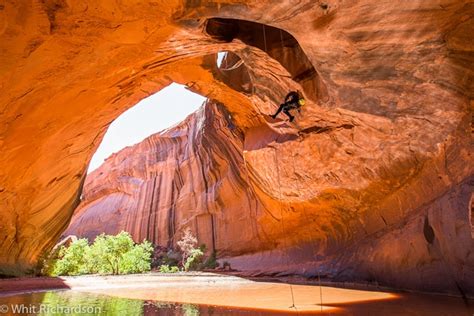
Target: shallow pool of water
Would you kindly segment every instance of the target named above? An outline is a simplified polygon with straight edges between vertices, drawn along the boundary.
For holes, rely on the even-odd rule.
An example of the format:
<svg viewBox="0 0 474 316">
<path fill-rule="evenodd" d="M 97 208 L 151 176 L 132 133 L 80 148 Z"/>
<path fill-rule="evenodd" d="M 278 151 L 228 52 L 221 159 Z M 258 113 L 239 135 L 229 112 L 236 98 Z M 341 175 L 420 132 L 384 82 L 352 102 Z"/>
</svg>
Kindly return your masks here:
<svg viewBox="0 0 474 316">
<path fill-rule="evenodd" d="M 460 298 L 409 293 L 401 294 L 386 299 L 370 300 L 363 296 L 356 299 L 340 289 L 334 288 L 325 288 L 325 297 L 324 310 L 316 311 L 320 308 L 324 309 L 318 304 L 312 304 L 308 306 L 302 304 L 303 294 L 295 290 L 295 303 L 299 310 L 290 308 L 285 311 L 274 311 L 278 305 L 284 304 L 287 308 L 287 303 L 277 299 L 274 291 L 265 291 L 264 296 L 260 297 L 252 294 L 253 300 L 261 300 L 265 297 L 265 309 L 238 308 L 219 306 L 179 303 L 170 303 L 153 300 L 121 297 L 111 289 L 100 293 L 96 293 L 74 290 L 60 290 L 22 294 L 0 297 L 0 315 L 136 315 L 181 315 L 185 316 L 208 315 L 334 315 L 411 315 L 428 316 L 439 315 L 474 316 L 474 308 L 471 301 L 464 301 Z M 134 288 L 121 288 L 119 295 L 138 296 L 146 292 L 146 297 L 152 297 L 151 293 L 160 291 L 155 289 L 146 290 Z M 230 301 L 237 302 L 250 294 L 248 290 L 239 292 L 241 297 L 236 293 L 230 297 Z M 183 299 L 186 294 L 184 290 L 180 292 L 173 292 L 173 297 L 177 300 Z M 314 302 L 319 301 L 319 295 L 314 295 Z M 222 295 L 229 295 L 222 290 Z M 307 309 L 312 306 L 311 310 Z"/>
<path fill-rule="evenodd" d="M 202 315 L 282 315 L 287 313 L 267 311 L 238 309 L 213 306 L 159 302 L 155 301 L 131 299 L 115 297 L 104 295 L 80 292 L 71 290 L 60 290 L 56 291 L 39 292 L 15 295 L 14 296 L 0 297 L 0 315 L 92 315 L 169 315 L 195 316 Z"/>
</svg>

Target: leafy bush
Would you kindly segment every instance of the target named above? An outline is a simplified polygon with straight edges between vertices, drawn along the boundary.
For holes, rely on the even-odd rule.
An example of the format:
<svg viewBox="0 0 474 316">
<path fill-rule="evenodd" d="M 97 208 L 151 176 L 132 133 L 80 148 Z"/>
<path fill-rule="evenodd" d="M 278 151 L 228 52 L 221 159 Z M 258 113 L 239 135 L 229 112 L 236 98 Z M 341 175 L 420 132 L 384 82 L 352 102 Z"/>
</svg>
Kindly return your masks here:
<svg viewBox="0 0 474 316">
<path fill-rule="evenodd" d="M 219 263 L 217 261 L 217 256 L 216 251 L 213 251 L 211 254 L 204 263 L 204 268 L 213 269 L 217 268 L 219 265 Z"/>
<path fill-rule="evenodd" d="M 191 255 L 196 248 L 197 242 L 198 242 L 196 237 L 192 234 L 190 229 L 188 228 L 187 228 L 184 233 L 183 237 L 177 242 L 177 244 L 179 248 L 182 253 L 182 259 L 183 265 L 185 265 L 189 256 L 191 256 Z"/>
<path fill-rule="evenodd" d="M 184 270 L 187 271 L 194 270 L 198 270 L 201 268 L 202 258 L 204 254 L 202 250 L 198 248 L 197 249 L 193 249 L 190 254 L 187 258 L 185 263 L 184 264 Z"/>
<path fill-rule="evenodd" d="M 88 239 L 82 238 L 75 241 L 69 245 L 69 247 L 62 246 L 59 251 L 58 260 L 54 264 L 52 271 L 52 275 L 76 275 L 88 273 L 87 264 L 87 260 L 89 249 Z"/>
<path fill-rule="evenodd" d="M 87 239 L 80 239 L 70 244 L 70 247 L 62 247 L 59 252 L 58 259 L 54 265 L 52 275 L 75 275 L 91 273 L 112 274 L 138 273 L 150 270 L 151 257 L 153 250 L 151 243 L 145 240 L 140 244 L 135 244 L 132 239 L 129 233 L 123 231 L 115 236 L 102 234 L 97 236 L 93 244 L 89 245 Z"/>
<path fill-rule="evenodd" d="M 184 313 L 182 314 L 185 316 L 199 316 L 200 314 L 199 306 L 198 308 L 196 305 L 188 304 L 183 304 L 181 307 Z"/>
<path fill-rule="evenodd" d="M 198 242 L 196 237 L 192 234 L 190 229 L 188 227 L 184 232 L 183 236 L 177 243 L 178 246 L 182 254 L 182 265 L 185 271 L 197 270 L 201 270 L 205 268 L 215 269 L 218 265 L 215 251 L 212 252 L 211 256 L 204 262 L 204 255 L 206 252 L 206 244 L 201 244 L 199 248 L 195 248 Z"/>
<path fill-rule="evenodd" d="M 179 268 L 176 266 L 171 266 L 171 267 L 168 265 L 161 265 L 159 271 L 162 273 L 175 273 L 179 272 Z"/>
<path fill-rule="evenodd" d="M 153 249 L 152 244 L 148 241 L 145 240 L 140 244 L 135 245 L 133 248 L 122 256 L 122 261 L 120 265 L 120 269 L 121 273 L 125 274 L 132 273 L 139 273 L 151 270 L 151 257 Z"/>
</svg>

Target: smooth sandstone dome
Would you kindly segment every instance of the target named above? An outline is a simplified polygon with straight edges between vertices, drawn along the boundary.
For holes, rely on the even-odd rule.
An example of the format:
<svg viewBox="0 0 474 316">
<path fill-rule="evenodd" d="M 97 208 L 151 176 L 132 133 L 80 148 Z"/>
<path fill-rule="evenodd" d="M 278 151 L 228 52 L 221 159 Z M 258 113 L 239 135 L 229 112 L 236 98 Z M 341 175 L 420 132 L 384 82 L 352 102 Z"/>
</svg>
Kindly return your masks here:
<svg viewBox="0 0 474 316">
<path fill-rule="evenodd" d="M 182 83 L 210 99 L 206 107 L 181 125 L 113 156 L 87 184 L 83 202 L 71 226 L 78 233 L 128 228 L 136 238 L 147 238 L 164 245 L 172 245 L 182 229 L 190 226 L 206 244 L 210 245 L 239 269 L 267 273 L 285 272 L 327 276 L 335 280 L 372 281 L 395 287 L 474 295 L 474 247 L 471 209 L 474 178 L 472 115 L 474 104 L 474 4 L 463 1 L 299 1 L 157 1 L 101 4 L 94 1 L 53 1 L 9 2 L 0 7 L 0 184 L 0 273 L 17 275 L 32 271 L 41 255 L 51 247 L 66 228 L 80 200 L 87 165 L 111 121 L 129 107 L 172 82 Z M 291 89 L 301 89 L 308 100 L 295 126 L 270 123 L 264 114 L 273 112 L 286 94 Z M 226 73 L 215 66 L 215 53 L 226 50 L 233 52 L 231 63 L 242 59 L 244 65 Z"/>
</svg>

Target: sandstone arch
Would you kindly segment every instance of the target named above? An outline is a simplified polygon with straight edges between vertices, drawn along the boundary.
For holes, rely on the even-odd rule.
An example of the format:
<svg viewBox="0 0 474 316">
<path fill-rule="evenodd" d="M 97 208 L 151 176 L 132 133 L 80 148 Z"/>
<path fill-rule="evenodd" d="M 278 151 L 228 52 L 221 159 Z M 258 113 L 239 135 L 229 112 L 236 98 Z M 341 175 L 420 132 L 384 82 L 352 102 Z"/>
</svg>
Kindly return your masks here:
<svg viewBox="0 0 474 316">
<path fill-rule="evenodd" d="M 108 125 L 119 113 L 172 81 L 189 85 L 196 91 L 224 105 L 245 137 L 242 144 L 251 173 L 253 186 L 268 210 L 284 201 L 284 230 L 266 213 L 257 220 L 267 235 L 255 250 L 235 254 L 234 265 L 257 264 L 270 267 L 280 252 L 292 254 L 297 260 L 289 270 L 303 270 L 310 275 L 316 268 L 337 280 L 364 280 L 374 276 L 382 283 L 398 287 L 458 293 L 458 284 L 468 296 L 474 292 L 472 246 L 463 244 L 470 232 L 467 220 L 458 229 L 454 220 L 468 208 L 467 192 L 472 191 L 472 143 L 470 125 L 473 95 L 472 3 L 455 1 L 403 3 L 368 1 L 327 1 L 325 8 L 310 1 L 275 3 L 271 1 L 176 1 L 117 4 L 107 4 L 85 1 L 14 2 L 5 4 L 0 11 L 0 199 L 0 266 L 2 274 L 22 274 L 33 268 L 42 250 L 49 248 L 68 223 L 76 204 L 87 163 Z M 283 66 L 260 49 L 238 40 L 228 43 L 217 41 L 204 33 L 205 19 L 218 17 L 252 21 L 283 29 L 295 38 L 316 70 L 325 92 L 308 106 L 300 123 L 306 133 L 297 139 L 292 138 L 290 130 L 272 130 L 257 113 L 268 113 L 287 90 L 299 86 Z M 224 50 L 238 52 L 241 58 L 251 64 L 252 94 L 240 93 L 214 76 L 211 67 L 215 53 Z M 423 224 L 426 213 L 436 238 L 429 248 L 423 235 Z M 284 167 L 280 171 L 282 185 L 278 185 L 271 160 L 275 149 Z M 266 238 L 280 242 L 281 249 L 265 242 Z M 285 269 L 284 262 L 273 265 L 275 271 Z M 295 154 L 300 164 L 294 171 L 292 160 Z M 302 208 L 311 210 L 308 218 L 303 216 Z M 308 245 L 315 243 L 317 247 L 307 252 Z"/>
</svg>

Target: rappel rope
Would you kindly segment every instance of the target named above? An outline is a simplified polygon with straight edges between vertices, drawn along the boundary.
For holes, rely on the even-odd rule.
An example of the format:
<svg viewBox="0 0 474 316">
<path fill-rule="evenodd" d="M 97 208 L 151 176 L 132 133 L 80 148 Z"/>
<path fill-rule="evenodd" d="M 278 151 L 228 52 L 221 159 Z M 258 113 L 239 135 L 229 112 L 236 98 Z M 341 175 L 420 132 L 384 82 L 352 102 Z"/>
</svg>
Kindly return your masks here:
<svg viewBox="0 0 474 316">
<path fill-rule="evenodd" d="M 274 158 L 276 166 L 278 186 L 279 186 L 279 193 L 280 219 L 283 233 L 285 231 L 284 227 L 283 218 L 283 207 L 282 203 L 283 203 L 281 187 L 281 183 L 279 167 L 278 160 L 275 147 L 273 147 L 274 151 Z M 319 267 L 318 270 L 318 277 L 320 300 L 320 304 L 321 312 L 323 312 L 323 299 L 321 281 Z M 298 312 L 295 303 L 293 288 L 291 283 L 289 283 L 291 293 L 292 301 L 292 306 L 289 307 L 294 309 Z M 266 25 L 262 24 L 263 33 L 264 47 L 265 53 L 267 53 L 266 35 L 265 26 Z M 280 35 L 280 39 L 282 48 L 282 54 L 284 54 L 284 44 L 282 30 L 279 30 Z M 309 219 L 306 213 L 305 207 L 303 205 L 303 213 L 305 217 L 307 222 L 309 223 Z M 293 172 L 296 172 L 295 165 L 294 155 L 292 150 Z M 289 253 L 286 257 L 287 265 L 289 268 Z M 312 244 L 313 250 L 313 255 L 315 252 L 315 247 L 314 243 Z M 297 185 L 298 192 L 300 190 L 298 183 Z M 280 128 L 279 128 L 281 133 L 281 126 Z M 245 164 L 245 157 L 244 162 Z"/>
<path fill-rule="evenodd" d="M 282 232 L 284 232 L 285 231 L 283 223 L 283 216 L 282 197 L 281 186 L 279 170 L 277 157 L 276 153 L 276 149 L 274 146 L 274 157 L 276 165 L 277 171 L 277 176 L 279 188 L 279 196 L 280 202 L 279 200 L 280 210 L 280 220 L 282 228 Z M 297 312 L 297 309 L 295 303 L 293 288 L 291 283 L 289 283 L 292 300 L 292 306 L 290 306 L 290 308 L 294 308 Z M 266 54 L 267 52 L 266 35 L 265 26 L 266 25 L 262 24 L 263 31 L 264 49 Z M 289 253 L 286 257 L 287 268 L 288 266 L 289 268 Z"/>
<path fill-rule="evenodd" d="M 282 232 L 285 232 L 283 221 L 283 217 L 282 196 L 281 187 L 280 174 L 278 164 L 278 160 L 275 147 L 273 147 L 274 151 L 274 157 L 276 168 L 277 174 L 277 178 L 279 189 L 279 196 L 280 216 L 280 220 L 282 228 Z M 293 288 L 291 283 L 289 283 L 291 295 L 292 297 L 292 306 L 289 308 L 293 308 L 297 311 L 296 305 L 295 304 Z M 289 266 L 289 253 L 286 257 L 286 262 L 288 268 Z"/>
<path fill-rule="evenodd" d="M 243 60 L 240 60 L 230 68 L 220 68 L 221 71 L 229 71 L 234 70 L 241 66 L 244 63 Z M 226 64 L 227 66 L 227 61 Z"/>
<path fill-rule="evenodd" d="M 318 275 L 318 279 L 320 299 L 320 309 L 322 313 L 323 311 L 323 299 L 321 282 L 319 266 L 317 271 Z M 292 163 L 293 167 L 293 171 L 296 175 L 296 165 L 294 153 L 292 148 L 291 147 Z M 306 212 L 306 208 L 303 204 L 303 214 L 307 223 L 309 223 L 309 218 Z M 299 182 L 297 181 L 296 180 L 296 184 L 298 192 L 300 192 Z M 316 249 L 314 243 L 312 243 L 313 251 L 313 256 L 316 251 Z"/>
<path fill-rule="evenodd" d="M 263 31 L 264 47 L 265 53 L 267 53 L 266 37 L 265 25 L 263 23 L 262 25 Z"/>
<path fill-rule="evenodd" d="M 282 49 L 282 54 L 284 54 L 284 47 L 283 36 L 281 28 L 280 30 L 279 28 L 280 38 Z"/>
</svg>

